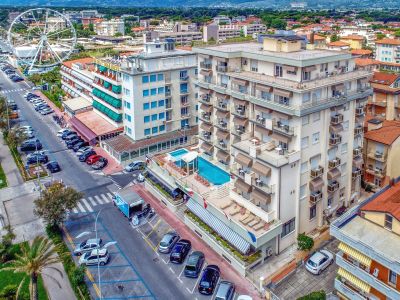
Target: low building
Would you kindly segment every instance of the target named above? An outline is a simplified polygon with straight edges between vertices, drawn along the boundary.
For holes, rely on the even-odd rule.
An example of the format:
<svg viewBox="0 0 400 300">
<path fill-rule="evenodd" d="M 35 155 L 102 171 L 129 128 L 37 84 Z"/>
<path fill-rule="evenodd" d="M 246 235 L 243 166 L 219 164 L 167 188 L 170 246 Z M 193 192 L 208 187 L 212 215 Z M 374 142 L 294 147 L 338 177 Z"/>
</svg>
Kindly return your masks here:
<svg viewBox="0 0 400 300">
<path fill-rule="evenodd" d="M 118 34 L 124 35 L 125 33 L 125 28 L 124 21 L 120 19 L 113 19 L 109 20 L 102 20 L 104 21 L 94 23 L 94 29 L 97 35 L 102 36 L 114 36 Z"/>
<path fill-rule="evenodd" d="M 364 43 L 365 37 L 358 35 L 352 34 L 354 35 L 342 36 L 341 35 L 341 40 L 350 44 L 350 48 L 353 49 L 362 49 Z"/>
<path fill-rule="evenodd" d="M 175 32 L 164 32 L 152 31 L 150 34 L 150 41 L 147 42 L 149 42 L 153 40 L 158 40 L 163 42 L 167 40 L 173 40 L 176 44 L 185 45 L 192 45 L 194 41 L 195 42 L 197 41 L 201 41 L 204 35 L 200 32 L 181 31 Z"/>
<path fill-rule="evenodd" d="M 361 58 L 370 58 L 372 55 L 372 50 L 366 49 L 354 49 L 350 51 L 353 56 Z"/>
<path fill-rule="evenodd" d="M 330 234 L 340 241 L 339 250 L 336 254 L 336 262 L 339 267 L 335 283 L 335 288 L 340 298 L 350 300 L 373 299 L 400 299 L 400 251 L 400 216 L 399 212 L 400 184 L 396 178 L 391 185 L 387 186 L 379 193 L 375 194 L 352 209 L 348 213 L 331 223 Z"/>
<path fill-rule="evenodd" d="M 342 41 L 335 41 L 333 42 L 329 42 L 327 45 L 327 49 L 332 50 L 341 51 L 345 51 L 350 50 L 350 44 L 346 42 Z"/>
<path fill-rule="evenodd" d="M 376 60 L 377 60 L 384 63 L 394 63 L 399 65 L 400 67 L 400 39 L 395 39 L 383 38 L 385 39 L 378 40 L 375 42 L 376 48 Z"/>
</svg>

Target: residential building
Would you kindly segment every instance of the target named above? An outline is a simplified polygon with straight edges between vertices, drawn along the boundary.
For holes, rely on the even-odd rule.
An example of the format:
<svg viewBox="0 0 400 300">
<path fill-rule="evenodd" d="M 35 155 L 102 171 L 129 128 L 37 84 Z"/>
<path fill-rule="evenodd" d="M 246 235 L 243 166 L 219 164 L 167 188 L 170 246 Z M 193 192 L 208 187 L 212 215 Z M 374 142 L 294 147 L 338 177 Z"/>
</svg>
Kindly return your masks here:
<svg viewBox="0 0 400 300">
<path fill-rule="evenodd" d="M 364 44 L 364 39 L 366 38 L 360 35 L 352 34 L 354 35 L 342 36 L 341 36 L 340 40 L 349 43 L 351 49 L 362 49 Z"/>
<path fill-rule="evenodd" d="M 339 250 L 336 254 L 336 262 L 339 267 L 335 282 L 335 288 L 340 298 L 352 300 L 371 299 L 400 299 L 400 258 L 398 249 L 400 248 L 400 218 L 399 211 L 400 185 L 397 178 L 392 183 L 353 208 L 331 224 L 330 233 L 340 241 Z"/>
<path fill-rule="evenodd" d="M 235 268 L 243 274 L 253 265 L 246 264 L 228 248 L 214 242 L 215 238 L 206 231 L 202 230 L 203 226 L 210 226 L 236 251 L 245 256 L 259 254 L 254 264 L 264 262 L 271 255 L 278 254 L 296 242 L 297 234 L 301 232 L 309 233 L 323 224 L 342 205 L 347 206 L 359 196 L 362 156 L 362 131 L 354 130 L 363 123 L 363 107 L 371 91 L 368 87 L 369 70 L 356 70 L 351 54 L 325 50 L 301 50 L 302 37 L 294 36 L 272 35 L 264 37 L 263 44 L 254 43 L 227 44 L 193 49 L 198 55 L 199 77 L 197 83 L 199 87 L 199 132 L 200 146 L 198 154 L 186 151 L 150 158 L 149 171 L 167 182 L 172 189 L 177 188 L 191 197 L 186 206 L 190 212 L 185 219 L 186 224 L 201 235 L 216 251 L 228 259 Z M 190 172 L 193 156 L 198 160 L 198 164 L 208 164 L 195 172 Z M 359 149 L 359 157 L 353 161 L 353 149 Z M 203 170 L 213 170 L 217 179 Z"/>
<path fill-rule="evenodd" d="M 364 160 L 365 164 L 364 177 L 364 182 L 374 190 L 379 189 L 389 183 L 390 179 L 400 177 L 400 168 L 398 168 L 397 163 L 400 158 L 400 121 L 382 121 L 384 120 L 374 118 L 367 121 L 367 131 L 364 136 Z"/>
<path fill-rule="evenodd" d="M 354 25 L 348 25 L 340 26 L 340 36 L 344 36 L 355 35 L 361 36 L 366 39 L 366 45 L 370 47 L 374 47 L 375 45 L 376 36 L 375 31 L 371 28 L 370 24 L 360 24 Z"/>
<path fill-rule="evenodd" d="M 146 40 L 149 42 L 153 40 L 158 40 L 163 42 L 167 40 L 172 40 L 176 43 L 182 45 L 192 45 L 193 42 L 197 41 L 201 41 L 204 35 L 200 32 L 181 31 L 175 32 L 165 32 L 153 31 L 151 32 L 150 33 L 150 39 Z"/>
<path fill-rule="evenodd" d="M 112 19 L 110 20 L 102 20 L 104 21 L 97 23 L 96 21 L 94 24 L 94 29 L 97 35 L 104 36 L 114 36 L 117 34 L 125 35 L 125 28 L 124 21 L 121 19 Z"/>
<path fill-rule="evenodd" d="M 353 56 L 360 58 L 370 58 L 372 55 L 372 50 L 366 49 L 354 49 L 350 51 Z"/>
<path fill-rule="evenodd" d="M 184 145 L 192 144 L 194 136 L 197 132 L 197 106 L 193 80 L 196 76 L 196 55 L 190 51 L 175 49 L 173 41 L 162 42 L 158 41 L 144 44 L 144 50 L 127 58 L 122 64 L 117 76 L 118 82 L 122 92 L 118 94 L 122 114 L 119 114 L 124 126 L 124 135 L 115 138 L 105 142 L 103 147 L 121 163 L 126 163 L 150 153 L 158 152 Z"/>
<path fill-rule="evenodd" d="M 81 17 L 82 19 L 87 18 L 92 18 L 99 17 L 99 14 L 97 10 L 82 10 L 81 12 L 80 10 Z"/>
<path fill-rule="evenodd" d="M 346 42 L 342 41 L 335 41 L 333 42 L 329 42 L 327 45 L 327 49 L 331 50 L 340 51 L 346 51 L 350 50 L 350 44 Z"/>
<path fill-rule="evenodd" d="M 253 36 L 253 35 L 266 32 L 267 29 L 265 25 L 261 23 L 256 23 L 240 22 L 240 23 L 220 25 L 216 24 L 210 24 L 203 27 L 203 40 L 206 42 L 213 38 L 216 41 L 223 41 L 227 39 L 242 37 Z"/>
<path fill-rule="evenodd" d="M 392 63 L 399 64 L 400 66 L 400 39 L 395 39 L 383 38 L 385 39 L 378 40 L 375 42 L 376 46 L 376 60 L 386 63 Z"/>
<path fill-rule="evenodd" d="M 223 15 L 219 15 L 213 18 L 213 23 L 218 24 L 224 25 L 227 24 L 231 24 L 231 20 L 230 17 Z"/>
</svg>

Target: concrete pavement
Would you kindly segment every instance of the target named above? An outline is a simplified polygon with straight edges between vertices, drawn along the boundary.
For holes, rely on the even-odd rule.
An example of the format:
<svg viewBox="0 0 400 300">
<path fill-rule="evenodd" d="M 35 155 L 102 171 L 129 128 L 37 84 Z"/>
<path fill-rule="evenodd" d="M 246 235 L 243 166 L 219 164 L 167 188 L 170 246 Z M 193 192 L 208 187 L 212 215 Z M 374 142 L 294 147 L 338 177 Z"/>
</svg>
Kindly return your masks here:
<svg viewBox="0 0 400 300">
<path fill-rule="evenodd" d="M 16 186 L 17 186 L 24 183 L 23 179 L 18 169 L 18 168 L 13 159 L 9 148 L 6 144 L 4 138 L 2 134 L 0 134 L 0 160 L 1 164 L 6 176 L 8 185 L 9 187 Z"/>
</svg>

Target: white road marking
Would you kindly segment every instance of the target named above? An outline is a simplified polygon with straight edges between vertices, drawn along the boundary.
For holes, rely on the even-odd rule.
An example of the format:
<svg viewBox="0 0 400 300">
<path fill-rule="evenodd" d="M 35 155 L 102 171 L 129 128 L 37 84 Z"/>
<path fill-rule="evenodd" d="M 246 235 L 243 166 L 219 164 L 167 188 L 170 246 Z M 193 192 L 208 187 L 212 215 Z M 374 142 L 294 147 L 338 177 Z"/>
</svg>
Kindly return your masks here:
<svg viewBox="0 0 400 300">
<path fill-rule="evenodd" d="M 186 288 L 186 289 L 188 292 L 192 294 L 191 290 L 187 287 Z"/>
<path fill-rule="evenodd" d="M 111 199 L 106 196 L 107 195 L 101 194 L 101 196 L 105 203 L 107 203 L 111 202 Z"/>
<path fill-rule="evenodd" d="M 163 257 L 162 259 L 165 264 L 168 264 L 169 260 L 168 258 L 168 261 L 165 261 Z"/>
<path fill-rule="evenodd" d="M 175 271 L 170 267 L 169 266 L 169 270 L 173 273 L 175 274 Z"/>
<path fill-rule="evenodd" d="M 92 206 L 96 206 L 97 204 L 92 197 L 88 197 L 88 199 L 90 203 Z"/>
<path fill-rule="evenodd" d="M 108 192 L 107 195 L 108 197 L 112 198 L 114 196 L 112 194 Z"/>
<path fill-rule="evenodd" d="M 82 212 L 86 212 L 86 210 L 85 210 L 80 202 L 78 202 L 77 205 L 80 211 Z"/>
<path fill-rule="evenodd" d="M 84 205 L 85 205 L 89 212 L 93 212 L 93 210 L 91 206 L 89 204 L 85 198 L 82 198 L 81 200 Z"/>
<path fill-rule="evenodd" d="M 74 213 L 78 213 L 78 212 L 77 208 L 74 208 L 73 211 Z"/>
<path fill-rule="evenodd" d="M 96 196 L 98 195 L 94 196 L 97 201 L 98 202 L 100 203 L 98 204 L 104 204 L 102 199 L 98 196 Z"/>
</svg>

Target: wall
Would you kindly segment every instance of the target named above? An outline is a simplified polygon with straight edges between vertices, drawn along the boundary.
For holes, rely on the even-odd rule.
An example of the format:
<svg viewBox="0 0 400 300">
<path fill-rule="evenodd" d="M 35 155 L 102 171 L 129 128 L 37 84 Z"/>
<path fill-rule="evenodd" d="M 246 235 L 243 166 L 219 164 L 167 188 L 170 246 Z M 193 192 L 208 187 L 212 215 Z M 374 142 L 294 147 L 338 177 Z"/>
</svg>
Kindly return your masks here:
<svg viewBox="0 0 400 300">
<path fill-rule="evenodd" d="M 392 144 L 389 149 L 389 151 L 387 159 L 387 171 L 386 175 L 390 177 L 391 178 L 396 178 L 400 176 L 400 168 L 398 164 L 400 160 L 400 137 L 398 137 Z"/>
</svg>

